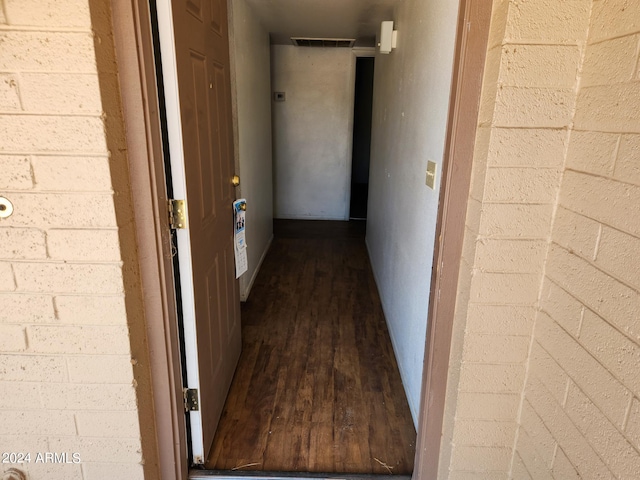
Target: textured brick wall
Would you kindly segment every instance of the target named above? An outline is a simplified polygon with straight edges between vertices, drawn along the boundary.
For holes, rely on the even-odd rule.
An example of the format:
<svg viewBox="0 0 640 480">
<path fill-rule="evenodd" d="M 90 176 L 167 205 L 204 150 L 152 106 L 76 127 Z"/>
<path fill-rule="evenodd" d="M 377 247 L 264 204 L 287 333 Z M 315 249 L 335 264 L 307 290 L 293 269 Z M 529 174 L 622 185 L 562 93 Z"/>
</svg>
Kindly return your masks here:
<svg viewBox="0 0 640 480">
<path fill-rule="evenodd" d="M 441 479 L 637 478 L 640 467 L 640 411 L 638 371 L 640 364 L 640 278 L 638 267 L 640 252 L 640 91 L 638 60 L 640 33 L 640 4 L 623 0 L 574 0 L 563 2 L 540 0 L 495 0 L 482 98 L 455 326 L 442 458 Z"/>
<path fill-rule="evenodd" d="M 640 471 L 640 137 L 640 86 L 638 74 L 638 52 L 640 36 L 640 3 L 621 0 L 597 0 L 593 3 L 587 43 L 584 47 L 575 112 L 543 283 L 513 471 L 513 478 L 638 478 Z"/>
<path fill-rule="evenodd" d="M 29 479 L 85 479 L 142 478 L 142 455 L 128 324 L 134 316 L 124 292 L 133 271 L 123 270 L 122 232 L 131 231 L 131 221 L 123 222 L 114 206 L 126 200 L 125 194 L 114 197 L 115 186 L 113 171 L 126 172 L 121 163 L 124 157 L 118 149 L 109 152 L 114 142 L 105 131 L 105 121 L 117 125 L 117 117 L 105 115 L 105 85 L 115 85 L 115 73 L 108 72 L 106 83 L 98 74 L 98 64 L 108 65 L 110 41 L 104 34 L 109 25 L 93 26 L 89 0 L 0 0 L 0 193 L 14 202 L 15 212 L 8 220 L 0 220 L 0 452 L 30 452 L 32 462 L 27 465 L 0 464 L 0 473 L 13 466 L 29 472 Z M 35 462 L 37 452 L 79 453 L 83 463 L 67 465 Z M 92 9 L 99 8 L 103 13 L 107 2 L 92 2 Z"/>
<path fill-rule="evenodd" d="M 451 479 L 505 479 L 510 471 L 517 432 L 523 390 L 527 376 L 532 335 L 553 219 L 575 105 L 579 71 L 588 25 L 592 0 L 549 1 L 545 0 L 495 0 L 494 4 L 479 119 L 455 322 L 440 477 Z"/>
</svg>

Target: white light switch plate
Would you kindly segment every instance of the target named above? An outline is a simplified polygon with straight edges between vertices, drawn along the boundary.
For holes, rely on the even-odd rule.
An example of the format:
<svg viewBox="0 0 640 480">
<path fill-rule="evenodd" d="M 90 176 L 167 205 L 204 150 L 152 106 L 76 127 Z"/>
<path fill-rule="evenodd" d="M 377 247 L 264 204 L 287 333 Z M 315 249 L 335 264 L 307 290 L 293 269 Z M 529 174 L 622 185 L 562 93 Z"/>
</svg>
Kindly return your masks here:
<svg viewBox="0 0 640 480">
<path fill-rule="evenodd" d="M 428 187 L 432 189 L 435 189 L 436 181 L 436 177 L 437 165 L 435 162 L 429 161 L 428 162 L 426 174 L 426 180 L 425 182 Z"/>
</svg>

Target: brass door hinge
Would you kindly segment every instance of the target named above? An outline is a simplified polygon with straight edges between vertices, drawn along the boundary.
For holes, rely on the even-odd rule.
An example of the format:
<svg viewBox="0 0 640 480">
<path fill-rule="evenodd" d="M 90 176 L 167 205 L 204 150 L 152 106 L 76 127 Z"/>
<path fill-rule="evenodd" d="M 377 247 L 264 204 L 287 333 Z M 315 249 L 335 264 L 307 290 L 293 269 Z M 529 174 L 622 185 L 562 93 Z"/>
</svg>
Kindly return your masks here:
<svg viewBox="0 0 640 480">
<path fill-rule="evenodd" d="M 178 200 L 170 199 L 168 208 L 169 212 L 169 225 L 171 229 L 182 229 L 186 228 L 187 223 L 186 216 L 186 205 L 184 200 Z"/>
<path fill-rule="evenodd" d="M 185 412 L 195 411 L 199 411 L 198 389 L 187 389 L 183 389 L 184 403 Z"/>
</svg>

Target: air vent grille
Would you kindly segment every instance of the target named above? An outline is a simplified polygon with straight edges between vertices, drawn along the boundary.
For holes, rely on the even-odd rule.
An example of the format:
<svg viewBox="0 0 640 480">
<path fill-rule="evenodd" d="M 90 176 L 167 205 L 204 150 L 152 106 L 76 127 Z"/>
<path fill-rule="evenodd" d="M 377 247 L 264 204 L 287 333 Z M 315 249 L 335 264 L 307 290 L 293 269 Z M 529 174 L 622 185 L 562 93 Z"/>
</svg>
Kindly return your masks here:
<svg viewBox="0 0 640 480">
<path fill-rule="evenodd" d="M 298 37 L 291 37 L 291 40 L 294 46 L 305 47 L 327 47 L 350 48 L 355 44 L 355 39 L 331 38 L 320 38 Z"/>
</svg>

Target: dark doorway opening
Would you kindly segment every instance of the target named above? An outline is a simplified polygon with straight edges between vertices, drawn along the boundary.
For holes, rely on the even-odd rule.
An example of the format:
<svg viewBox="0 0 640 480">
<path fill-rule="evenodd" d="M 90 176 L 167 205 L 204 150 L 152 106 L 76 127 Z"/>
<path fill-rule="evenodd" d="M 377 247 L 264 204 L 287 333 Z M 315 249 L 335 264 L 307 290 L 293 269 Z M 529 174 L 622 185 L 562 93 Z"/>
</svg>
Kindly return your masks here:
<svg viewBox="0 0 640 480">
<path fill-rule="evenodd" d="M 353 139 L 351 188 L 350 207 L 350 219 L 366 219 L 367 212 L 371 134 L 374 70 L 374 57 L 358 57 L 356 63 Z"/>
</svg>

